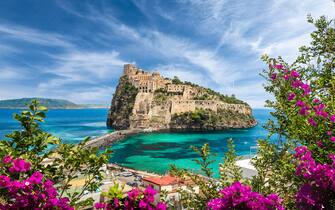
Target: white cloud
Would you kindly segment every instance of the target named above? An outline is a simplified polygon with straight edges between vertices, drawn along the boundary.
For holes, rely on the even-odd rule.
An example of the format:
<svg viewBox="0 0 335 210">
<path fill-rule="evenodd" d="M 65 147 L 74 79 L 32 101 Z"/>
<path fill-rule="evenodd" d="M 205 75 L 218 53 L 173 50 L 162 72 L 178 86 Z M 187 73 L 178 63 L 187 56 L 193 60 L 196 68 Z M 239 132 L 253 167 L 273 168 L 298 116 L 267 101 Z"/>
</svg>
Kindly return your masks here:
<svg viewBox="0 0 335 210">
<path fill-rule="evenodd" d="M 214 88 L 228 94 L 234 94 L 255 106 L 260 106 L 268 96 L 264 91 L 261 78 L 255 80 L 263 65 L 258 59 L 263 52 L 275 56 L 281 55 L 291 61 L 297 54 L 298 47 L 309 42 L 309 34 L 314 28 L 306 22 L 306 16 L 309 12 L 314 16 L 325 14 L 331 17 L 335 17 L 335 7 L 333 2 L 329 0 L 274 0 L 244 1 L 222 0 L 179 0 L 176 9 L 166 8 L 158 1 L 132 1 L 148 20 L 145 24 L 139 23 L 132 26 L 121 20 L 116 18 L 122 11 L 116 11 L 115 7 L 107 8 L 98 8 L 89 3 L 84 3 L 81 12 L 66 1 L 58 1 L 59 6 L 82 21 L 96 26 L 94 42 L 103 45 L 105 50 L 92 50 L 74 44 L 78 37 L 47 32 L 13 24 L 0 24 L 0 55 L 10 49 L 21 50 L 7 44 L 5 40 L 26 42 L 32 44 L 57 48 L 57 53 L 48 54 L 51 62 L 45 72 L 57 76 L 35 85 L 40 88 L 38 94 L 55 96 L 59 95 L 72 98 L 77 101 L 91 101 L 111 98 L 113 88 L 105 84 L 109 81 L 116 81 L 122 70 L 122 64 L 132 61 L 143 67 L 142 60 L 146 65 L 157 68 L 162 74 L 170 77 L 177 75 L 182 79 L 197 83 Z M 2 69 L 4 79 L 14 78 L 20 71 L 11 66 Z M 170 27 L 174 30 L 168 31 L 158 22 L 163 18 L 165 22 L 174 21 Z M 66 93 L 64 87 L 74 89 Z M 178 31 L 188 31 L 188 33 L 178 33 Z M 176 26 L 186 28 L 172 28 Z M 84 40 L 89 42 L 93 40 Z"/>
<path fill-rule="evenodd" d="M 1 70 L 0 68 L 0 81 L 3 80 L 15 80 L 24 78 L 24 76 L 13 69 L 6 68 L 2 68 Z"/>
<path fill-rule="evenodd" d="M 121 59 L 118 52 L 113 50 L 107 51 L 94 51 L 81 49 L 74 44 L 70 42 L 72 38 L 53 33 L 49 33 L 42 31 L 12 24 L 8 25 L 0 24 L 0 34 L 10 39 L 38 45 L 57 47 L 61 51 L 58 53 L 47 53 L 46 51 L 42 52 L 50 58 L 48 67 L 43 66 L 33 67 L 30 63 L 25 64 L 30 68 L 34 68 L 29 71 L 13 65 L 0 63 L 0 80 L 5 81 L 15 80 L 18 81 L 19 79 L 26 80 L 38 76 L 37 72 L 31 71 L 36 68 L 43 69 L 41 73 L 45 74 L 48 73 L 54 75 L 52 78 L 45 78 L 37 83 L 31 84 L 31 86 L 24 88 L 18 84 L 10 85 L 16 88 L 6 88 L 6 92 L 0 91 L 0 97 L 4 98 L 21 97 L 39 96 L 43 97 L 62 98 L 68 99 L 72 98 L 78 102 L 102 102 L 111 97 L 113 88 L 100 84 L 112 80 L 116 80 L 120 74 L 124 63 L 128 62 Z M 21 51 L 20 47 L 0 44 L 0 53 L 4 50 L 4 53 Z M 31 92 L 25 91 L 30 90 Z"/>
<path fill-rule="evenodd" d="M 36 44 L 47 46 L 57 46 L 67 48 L 72 47 L 72 44 L 65 40 L 65 39 L 62 35 L 44 32 L 39 30 L 33 29 L 26 27 L 14 25 L 13 24 L 9 25 L 4 24 L 0 24 L 0 34 L 4 35 L 4 37 L 7 37 L 11 39 L 19 40 Z"/>
<path fill-rule="evenodd" d="M 76 80 L 91 81 L 96 79 L 101 80 L 106 79 L 106 77 L 111 77 L 115 76 L 119 74 L 123 66 L 127 62 L 119 58 L 119 53 L 115 51 L 107 52 L 97 52 L 75 51 L 71 51 L 71 52 L 57 56 L 50 56 L 55 59 L 58 64 L 55 68 L 48 71 L 55 72 L 59 75 L 67 77 Z"/>
<path fill-rule="evenodd" d="M 69 92 L 65 93 L 67 94 L 67 98 L 71 100 L 72 101 L 79 103 L 94 104 L 99 104 L 110 105 L 110 102 L 113 94 L 115 90 L 113 87 L 103 86 L 105 87 L 97 87 L 90 89 L 79 91 Z"/>
</svg>

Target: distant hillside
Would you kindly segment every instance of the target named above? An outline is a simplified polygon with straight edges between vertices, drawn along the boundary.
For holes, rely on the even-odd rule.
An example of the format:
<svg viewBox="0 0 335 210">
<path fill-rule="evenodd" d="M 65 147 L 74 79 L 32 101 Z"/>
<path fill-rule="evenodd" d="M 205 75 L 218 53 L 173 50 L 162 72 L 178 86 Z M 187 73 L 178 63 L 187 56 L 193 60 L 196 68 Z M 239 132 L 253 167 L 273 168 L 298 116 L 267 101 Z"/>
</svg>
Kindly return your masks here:
<svg viewBox="0 0 335 210">
<path fill-rule="evenodd" d="M 5 109 L 3 108 L 10 109 L 22 109 L 27 107 L 27 103 L 28 104 L 33 100 L 38 100 L 41 104 L 42 105 L 47 107 L 50 109 L 56 109 L 79 108 L 83 108 L 86 106 L 79 105 L 74 103 L 67 100 L 59 99 L 36 98 L 22 98 L 20 99 L 0 100 L 0 109 Z"/>
</svg>

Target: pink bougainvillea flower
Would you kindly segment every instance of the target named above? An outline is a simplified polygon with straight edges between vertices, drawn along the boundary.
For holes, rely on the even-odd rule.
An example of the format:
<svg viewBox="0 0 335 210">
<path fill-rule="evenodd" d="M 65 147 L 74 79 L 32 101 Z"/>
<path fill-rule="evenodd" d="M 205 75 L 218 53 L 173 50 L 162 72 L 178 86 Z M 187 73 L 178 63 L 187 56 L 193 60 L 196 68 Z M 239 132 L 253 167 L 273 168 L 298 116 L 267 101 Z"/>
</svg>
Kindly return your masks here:
<svg viewBox="0 0 335 210">
<path fill-rule="evenodd" d="M 316 121 L 312 118 L 309 118 L 308 121 L 310 125 L 316 127 L 317 125 Z"/>
<path fill-rule="evenodd" d="M 140 200 L 139 204 L 139 208 L 142 209 L 148 209 L 148 203 L 146 201 L 142 200 Z"/>
<path fill-rule="evenodd" d="M 9 155 L 8 155 L 4 156 L 4 158 L 2 160 L 3 163 L 7 165 L 8 164 L 11 162 L 12 162 L 12 157 Z"/>
<path fill-rule="evenodd" d="M 32 183 L 35 184 L 40 184 L 43 178 L 43 174 L 38 171 L 37 171 L 35 172 L 34 172 L 28 180 Z"/>
<path fill-rule="evenodd" d="M 305 103 L 303 101 L 299 100 L 296 102 L 296 105 L 300 107 L 304 107 L 305 105 Z"/>
<path fill-rule="evenodd" d="M 277 74 L 275 73 L 273 73 L 270 78 L 273 80 L 275 80 L 277 78 Z"/>
<path fill-rule="evenodd" d="M 10 178 L 8 176 L 4 175 L 0 175 L 0 187 L 4 187 L 8 186 L 10 182 Z"/>
<path fill-rule="evenodd" d="M 130 200 L 134 200 L 139 196 L 140 192 L 137 188 L 136 188 L 132 189 L 132 190 L 128 192 L 128 196 Z"/>
<path fill-rule="evenodd" d="M 279 69 L 283 69 L 285 67 L 281 64 L 276 64 L 274 67 L 274 68 Z"/>
<path fill-rule="evenodd" d="M 315 98 L 314 100 L 313 98 L 313 103 L 319 103 L 321 101 L 319 99 Z"/>
<path fill-rule="evenodd" d="M 156 210 L 166 210 L 167 208 L 166 204 L 165 204 L 161 202 L 159 202 L 156 207 Z"/>
<path fill-rule="evenodd" d="M 322 141 L 318 141 L 317 143 L 318 147 L 321 147 L 319 148 L 323 147 L 323 142 Z"/>
<path fill-rule="evenodd" d="M 275 209 L 282 210 L 285 208 L 281 204 L 282 201 L 277 194 L 271 194 L 266 197 L 256 192 L 251 191 L 251 188 L 238 182 L 234 182 L 231 186 L 227 187 L 220 191 L 223 197 L 218 198 L 214 198 L 207 203 L 207 209 L 211 210 L 234 209 Z"/>
<path fill-rule="evenodd" d="M 304 95 L 308 95 L 311 91 L 311 89 L 309 85 L 307 84 L 302 83 L 300 86 L 301 86 L 301 87 L 304 91 L 303 95 L 306 96 Z"/>
<path fill-rule="evenodd" d="M 335 123 L 335 115 L 331 115 L 329 119 L 333 122 Z"/>
<path fill-rule="evenodd" d="M 296 96 L 296 94 L 294 93 L 290 93 L 288 97 L 288 101 L 292 101 Z"/>
<path fill-rule="evenodd" d="M 296 78 L 300 76 L 298 72 L 294 70 L 292 70 L 290 74 L 292 78 L 293 77 Z"/>
<path fill-rule="evenodd" d="M 26 172 L 30 170 L 30 166 L 31 166 L 29 162 L 27 162 L 20 158 L 18 158 L 13 161 L 13 165 L 9 168 L 9 170 L 11 173 L 15 173 Z"/>
<path fill-rule="evenodd" d="M 293 80 L 295 81 L 292 81 L 291 86 L 294 88 L 299 88 L 301 84 L 301 81 L 297 80 Z"/>
<path fill-rule="evenodd" d="M 290 76 L 286 74 L 282 77 L 286 80 L 289 80 Z"/>
</svg>

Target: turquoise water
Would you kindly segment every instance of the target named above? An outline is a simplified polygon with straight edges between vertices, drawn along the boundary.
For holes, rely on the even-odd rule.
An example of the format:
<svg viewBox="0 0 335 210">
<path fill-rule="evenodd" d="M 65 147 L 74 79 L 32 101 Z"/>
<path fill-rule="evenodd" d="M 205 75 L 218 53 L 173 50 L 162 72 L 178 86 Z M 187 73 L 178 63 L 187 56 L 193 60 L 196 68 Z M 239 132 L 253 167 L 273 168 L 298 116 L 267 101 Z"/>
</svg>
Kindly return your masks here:
<svg viewBox="0 0 335 210">
<path fill-rule="evenodd" d="M 266 138 L 268 132 L 261 127 L 270 116 L 269 110 L 263 109 L 255 109 L 253 112 L 259 124 L 256 127 L 248 129 L 236 129 L 223 132 L 209 133 L 153 133 L 134 136 L 124 140 L 112 146 L 114 153 L 109 162 L 115 162 L 125 166 L 137 169 L 160 173 L 165 173 L 168 169 L 170 164 L 175 164 L 180 167 L 196 170 L 198 169 L 192 160 L 199 157 L 190 148 L 191 145 L 196 146 L 200 146 L 205 143 L 209 143 L 213 152 L 218 153 L 215 158 L 216 162 L 212 166 L 216 174 L 218 173 L 218 164 L 222 161 L 223 155 L 227 150 L 227 139 L 231 137 L 235 142 L 238 155 L 248 155 L 255 152 L 254 149 L 250 151 L 250 147 L 257 145 L 257 140 L 261 138 Z M 46 122 L 41 126 L 47 131 L 61 138 L 64 142 L 73 143 L 77 143 L 87 136 L 97 136 L 105 134 L 112 131 L 106 128 L 105 122 L 107 114 L 107 109 L 68 109 L 64 110 L 50 110 L 47 114 Z M 18 110 L 8 110 L 0 109 L 0 138 L 14 130 L 19 128 L 19 124 L 12 119 L 13 113 L 20 111 Z"/>
<path fill-rule="evenodd" d="M 259 124 L 255 127 L 248 129 L 236 129 L 223 132 L 207 133 L 158 133 L 144 134 L 131 137 L 124 141 L 118 143 L 112 147 L 114 152 L 110 162 L 114 162 L 132 168 L 159 173 L 165 173 L 169 168 L 169 164 L 174 164 L 180 167 L 196 171 L 200 169 L 196 165 L 192 160 L 199 157 L 190 147 L 191 145 L 199 147 L 208 142 L 213 152 L 217 154 L 215 158 L 216 162 L 211 165 L 216 176 L 218 173 L 219 163 L 222 162 L 224 153 L 227 151 L 227 138 L 233 138 L 238 155 L 248 156 L 255 153 L 255 148 L 249 148 L 257 145 L 257 140 L 261 138 L 266 138 L 268 132 L 261 127 L 267 120 L 270 117 L 269 110 L 263 109 L 255 109 L 253 112 Z"/>
</svg>

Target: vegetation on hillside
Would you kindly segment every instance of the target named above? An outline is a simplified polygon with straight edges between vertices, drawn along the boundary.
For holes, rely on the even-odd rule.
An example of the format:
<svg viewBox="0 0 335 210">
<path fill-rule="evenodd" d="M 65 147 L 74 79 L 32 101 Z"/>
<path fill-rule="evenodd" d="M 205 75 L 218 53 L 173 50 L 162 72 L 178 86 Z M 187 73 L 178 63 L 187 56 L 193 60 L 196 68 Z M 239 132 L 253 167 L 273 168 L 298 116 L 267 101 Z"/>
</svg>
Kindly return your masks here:
<svg viewBox="0 0 335 210">
<path fill-rule="evenodd" d="M 202 109 L 197 109 L 193 112 L 186 112 L 173 115 L 171 119 L 170 125 L 171 129 L 175 129 L 198 130 L 219 130 L 236 127 L 250 127 L 254 125 L 255 121 L 252 115 L 248 115 L 239 113 L 234 111 L 222 109 L 218 109 L 217 112 L 209 109 L 204 109 L 200 108 Z"/>
<path fill-rule="evenodd" d="M 23 98 L 19 99 L 1 100 L 0 101 L 0 108 L 11 108 L 9 109 L 17 108 L 19 109 L 26 108 L 32 101 L 37 100 L 41 105 L 46 107 L 50 109 L 65 108 L 82 108 L 83 106 L 76 104 L 67 100 L 59 99 L 38 98 L 37 98 Z"/>
<path fill-rule="evenodd" d="M 127 77 L 128 76 L 122 76 L 116 89 L 116 91 L 113 97 L 112 102 L 107 121 L 107 126 L 112 128 L 119 129 L 126 129 L 128 128 L 130 124 L 130 119 L 128 118 L 132 115 L 132 111 L 135 102 L 136 96 L 138 92 L 137 88 L 132 85 L 129 81 Z"/>
<path fill-rule="evenodd" d="M 215 91 L 209 88 L 206 88 L 196 84 L 189 82 L 185 81 L 181 81 L 176 75 L 172 80 L 172 84 L 183 85 L 188 85 L 198 89 L 199 90 L 197 95 L 195 95 L 193 99 L 196 100 L 220 100 L 227 103 L 234 104 L 243 104 L 248 105 L 247 103 L 243 101 L 236 98 L 235 95 L 228 96 Z"/>
</svg>

